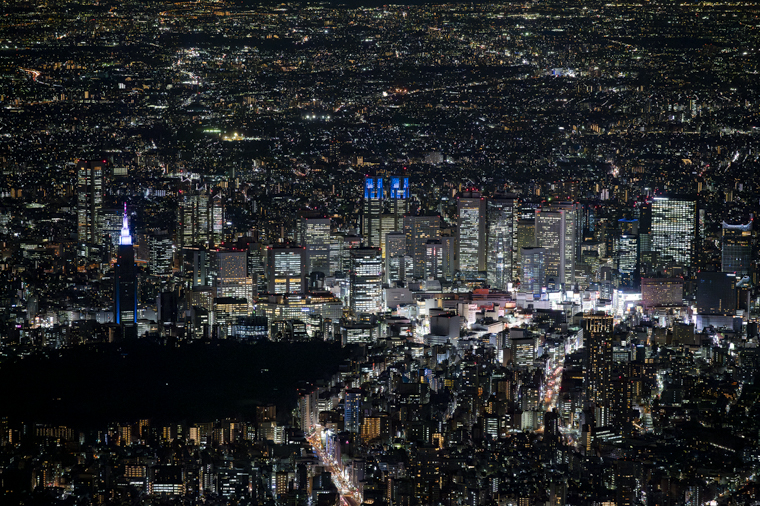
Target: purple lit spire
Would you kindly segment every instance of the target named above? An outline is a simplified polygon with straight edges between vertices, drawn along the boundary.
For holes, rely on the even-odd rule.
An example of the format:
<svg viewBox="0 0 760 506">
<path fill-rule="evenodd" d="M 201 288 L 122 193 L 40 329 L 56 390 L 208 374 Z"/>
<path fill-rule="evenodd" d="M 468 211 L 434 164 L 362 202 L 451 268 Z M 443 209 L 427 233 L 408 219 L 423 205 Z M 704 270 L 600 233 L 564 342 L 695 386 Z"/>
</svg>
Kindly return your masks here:
<svg viewBox="0 0 760 506">
<path fill-rule="evenodd" d="M 123 221 L 119 243 L 121 245 L 132 245 L 132 239 L 129 230 L 129 224 L 127 212 L 126 203 L 124 203 Z"/>
</svg>

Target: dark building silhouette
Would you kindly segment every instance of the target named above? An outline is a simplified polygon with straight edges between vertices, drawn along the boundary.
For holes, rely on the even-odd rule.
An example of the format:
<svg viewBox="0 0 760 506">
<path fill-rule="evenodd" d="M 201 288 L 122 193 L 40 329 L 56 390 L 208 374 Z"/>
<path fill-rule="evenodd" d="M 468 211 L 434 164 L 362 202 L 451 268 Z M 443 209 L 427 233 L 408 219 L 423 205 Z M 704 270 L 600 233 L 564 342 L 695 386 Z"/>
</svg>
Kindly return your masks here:
<svg viewBox="0 0 760 506">
<path fill-rule="evenodd" d="M 124 206 L 123 223 L 118 247 L 117 262 L 115 268 L 114 313 L 114 319 L 117 324 L 122 326 L 125 338 L 131 336 L 136 337 L 136 327 L 137 305 L 136 269 L 132 239 L 130 235 L 126 204 Z"/>
</svg>

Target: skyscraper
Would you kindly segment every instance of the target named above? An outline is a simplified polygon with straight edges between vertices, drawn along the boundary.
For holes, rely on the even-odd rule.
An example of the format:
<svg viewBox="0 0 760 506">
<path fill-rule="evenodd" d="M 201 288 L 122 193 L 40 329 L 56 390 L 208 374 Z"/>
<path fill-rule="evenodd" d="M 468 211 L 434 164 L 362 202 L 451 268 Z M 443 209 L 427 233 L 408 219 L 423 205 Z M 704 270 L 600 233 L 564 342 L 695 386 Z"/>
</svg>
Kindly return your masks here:
<svg viewBox="0 0 760 506">
<path fill-rule="evenodd" d="M 469 191 L 461 194 L 458 198 L 457 207 L 458 211 L 457 220 L 458 260 L 459 270 L 466 275 L 475 275 L 479 272 L 486 271 L 486 223 L 485 216 L 486 212 L 485 199 L 476 191 Z"/>
<path fill-rule="evenodd" d="M 413 277 L 413 263 L 411 257 L 407 257 L 407 240 L 405 235 L 400 232 L 391 232 L 386 237 L 386 252 L 384 261 L 385 269 L 385 278 L 387 283 L 392 284 L 400 282 L 404 282 Z"/>
<path fill-rule="evenodd" d="M 550 203 L 536 210 L 535 239 L 536 246 L 546 249 L 545 264 L 547 283 L 550 277 L 558 284 L 563 283 L 571 286 L 575 279 L 576 237 L 577 226 L 575 205 L 571 203 Z"/>
<path fill-rule="evenodd" d="M 390 209 L 390 213 L 393 217 L 394 221 L 394 231 L 400 231 L 403 225 L 403 217 L 409 213 L 409 203 L 410 195 L 409 178 L 405 176 L 391 176 L 390 181 L 388 198 L 388 202 Z"/>
<path fill-rule="evenodd" d="M 522 276 L 521 291 L 530 292 L 534 294 L 540 294 L 542 288 L 545 284 L 545 264 L 546 250 L 543 248 L 534 248 L 522 248 L 521 254 L 522 262 Z"/>
<path fill-rule="evenodd" d="M 341 257 L 340 266 L 341 264 L 340 271 L 345 273 L 349 273 L 351 269 L 351 258 L 350 253 L 351 249 L 361 247 L 361 237 L 352 235 L 343 235 L 340 239 L 342 242 L 340 253 Z"/>
<path fill-rule="evenodd" d="M 79 251 L 79 257 L 90 257 L 92 245 L 101 245 L 101 226 L 103 199 L 103 184 L 106 160 L 78 160 L 77 165 L 77 235 L 80 246 Z"/>
<path fill-rule="evenodd" d="M 172 272 L 174 256 L 174 245 L 170 235 L 150 235 L 148 239 L 149 255 L 149 267 L 152 275 L 161 276 L 170 276 Z"/>
<path fill-rule="evenodd" d="M 205 286 L 211 286 L 213 283 L 213 279 L 211 279 L 209 273 L 211 269 L 209 267 L 209 252 L 204 249 L 194 248 L 185 249 L 185 254 L 192 259 L 191 267 L 192 277 L 192 287 Z"/>
<path fill-rule="evenodd" d="M 269 294 L 300 294 L 306 292 L 306 277 L 305 250 L 302 246 L 284 245 L 278 245 L 267 247 L 267 264 L 268 290 Z"/>
<path fill-rule="evenodd" d="M 397 221 L 395 216 L 393 214 L 385 213 L 381 215 L 380 222 L 380 246 L 382 251 L 382 255 L 385 256 L 387 255 L 386 239 L 388 235 L 395 232 L 399 230 L 396 225 Z"/>
<path fill-rule="evenodd" d="M 413 262 L 411 257 L 402 254 L 397 256 L 386 256 L 385 261 L 385 277 L 388 284 L 392 286 L 401 283 L 407 283 L 413 279 L 414 279 L 413 270 Z"/>
<path fill-rule="evenodd" d="M 722 315 L 727 316 L 736 314 L 737 304 L 737 294 L 736 289 L 737 277 L 734 273 L 720 272 L 700 272 L 698 275 L 696 300 L 697 311 L 699 314 L 712 315 Z"/>
<path fill-rule="evenodd" d="M 105 248 L 104 252 L 110 250 L 113 255 L 117 253 L 122 225 L 122 221 L 123 209 L 101 209 L 99 213 L 98 222 L 98 234 L 103 240 L 99 243 Z"/>
<path fill-rule="evenodd" d="M 136 267 L 134 259 L 134 252 L 129 227 L 126 204 L 124 204 L 123 223 L 118 247 L 117 262 L 115 266 L 114 309 L 114 315 L 115 323 L 122 325 L 124 329 L 124 335 L 136 337 L 137 294 L 136 279 Z"/>
<path fill-rule="evenodd" d="M 695 259 L 697 207 L 695 201 L 691 200 L 659 197 L 653 200 L 651 211 L 652 218 L 651 225 L 651 244 L 652 250 L 660 253 L 660 257 L 664 260 L 672 259 L 675 264 L 687 267 L 691 267 Z"/>
<path fill-rule="evenodd" d="M 232 326 L 243 318 L 250 316 L 251 307 L 250 303 L 245 297 L 223 296 L 214 299 L 214 331 L 219 338 L 227 338 L 230 334 L 232 330 Z"/>
<path fill-rule="evenodd" d="M 306 254 L 307 273 L 317 272 L 321 272 L 326 275 L 332 274 L 330 271 L 330 231 L 331 227 L 329 218 L 325 217 L 302 217 L 300 225 L 299 241 L 305 246 Z"/>
<path fill-rule="evenodd" d="M 618 223 L 620 231 L 620 235 L 615 243 L 615 258 L 619 272 L 621 285 L 631 287 L 638 286 L 639 247 L 639 235 L 638 220 L 630 220 L 620 219 Z"/>
<path fill-rule="evenodd" d="M 362 237 L 364 246 L 382 248 L 382 254 L 385 255 L 385 237 L 388 233 L 402 230 L 403 224 L 403 217 L 408 213 L 410 193 L 409 186 L 409 178 L 405 176 L 392 176 L 386 179 L 378 176 L 365 176 L 362 221 Z"/>
<path fill-rule="evenodd" d="M 583 321 L 586 365 L 584 379 L 584 385 L 587 402 L 593 402 L 596 408 L 596 418 L 598 426 L 605 426 L 609 424 L 610 384 L 610 376 L 613 357 L 613 318 L 603 313 L 584 314 Z"/>
<path fill-rule="evenodd" d="M 351 263 L 350 276 L 350 307 L 353 314 L 368 313 L 376 313 L 380 311 L 382 303 L 382 268 L 383 264 L 380 249 L 364 247 L 360 248 L 354 248 L 350 250 Z"/>
<path fill-rule="evenodd" d="M 516 231 L 515 206 L 517 197 L 513 195 L 504 195 L 498 194 L 487 201 L 487 236 L 488 240 L 487 257 L 487 279 L 492 288 L 506 290 L 508 283 L 512 281 L 513 256 Z"/>
<path fill-rule="evenodd" d="M 381 217 L 384 207 L 385 194 L 382 177 L 366 176 L 364 186 L 362 221 L 362 238 L 365 246 L 370 247 L 381 247 Z"/>
<path fill-rule="evenodd" d="M 733 272 L 740 278 L 751 274 L 751 267 L 754 233 L 752 224 L 754 223 L 750 220 L 748 223 L 732 224 L 722 222 L 722 272 Z"/>
<path fill-rule="evenodd" d="M 346 391 L 344 407 L 344 430 L 353 433 L 359 433 L 361 425 L 361 403 L 362 391 L 359 389 L 350 389 Z"/>
<path fill-rule="evenodd" d="M 254 289 L 252 282 L 252 278 L 247 275 L 247 251 L 215 251 L 214 255 L 215 281 L 217 297 L 225 297 L 244 298 L 251 309 L 253 305 Z"/>
<path fill-rule="evenodd" d="M 424 277 L 427 279 L 439 279 L 444 278 L 444 247 L 442 243 L 439 239 L 434 240 L 430 240 L 426 243 L 425 270 Z"/>
<path fill-rule="evenodd" d="M 180 248 L 195 246 L 202 246 L 211 247 L 223 243 L 223 208 L 220 196 L 211 195 L 204 192 L 186 193 L 179 198 L 177 212 L 177 239 Z"/>
<path fill-rule="evenodd" d="M 406 255 L 407 249 L 407 236 L 401 232 L 392 232 L 387 235 L 386 240 L 386 258 Z"/>
<path fill-rule="evenodd" d="M 456 250 L 455 241 L 456 237 L 449 235 L 442 235 L 439 239 L 441 243 L 443 260 L 442 265 L 443 277 L 448 280 L 452 278 L 456 268 L 455 264 L 456 264 L 455 256 Z"/>
<path fill-rule="evenodd" d="M 403 222 L 404 232 L 406 236 L 407 255 L 411 257 L 413 262 L 413 269 L 414 277 L 420 279 L 425 278 L 425 264 L 427 241 L 437 239 L 440 235 L 440 216 L 435 216 L 408 216 L 404 217 Z"/>
<path fill-rule="evenodd" d="M 545 269 L 546 277 L 551 279 L 556 283 L 562 283 L 565 277 L 564 246 L 564 217 L 562 211 L 552 211 L 541 209 L 536 210 L 535 237 L 535 244 L 545 250 Z"/>
<path fill-rule="evenodd" d="M 512 273 L 513 279 L 519 279 L 521 275 L 522 260 L 520 255 L 523 248 L 535 247 L 535 212 L 539 205 L 537 202 L 522 201 L 519 206 L 516 212 L 516 230 L 515 232 L 516 242 L 514 246 L 515 250 L 515 259 L 513 265 Z"/>
<path fill-rule="evenodd" d="M 622 234 L 617 241 L 616 259 L 620 276 L 621 285 L 631 287 L 638 286 L 638 269 L 639 247 L 639 239 L 638 235 L 630 234 Z"/>
<path fill-rule="evenodd" d="M 255 295 L 260 292 L 262 293 L 267 291 L 267 287 L 265 282 L 266 278 L 266 271 L 267 251 L 265 246 L 258 242 L 253 242 L 248 244 L 248 256 L 247 260 L 248 266 L 248 276 L 252 278 L 252 282 L 254 286 Z"/>
<path fill-rule="evenodd" d="M 618 431 L 623 431 L 627 434 L 631 434 L 632 428 L 630 423 L 633 418 L 632 402 L 633 392 L 632 381 L 629 375 L 629 364 L 615 364 L 610 366 L 610 382 L 608 388 L 608 412 L 607 414 L 608 420 L 607 424 L 612 426 Z"/>
</svg>

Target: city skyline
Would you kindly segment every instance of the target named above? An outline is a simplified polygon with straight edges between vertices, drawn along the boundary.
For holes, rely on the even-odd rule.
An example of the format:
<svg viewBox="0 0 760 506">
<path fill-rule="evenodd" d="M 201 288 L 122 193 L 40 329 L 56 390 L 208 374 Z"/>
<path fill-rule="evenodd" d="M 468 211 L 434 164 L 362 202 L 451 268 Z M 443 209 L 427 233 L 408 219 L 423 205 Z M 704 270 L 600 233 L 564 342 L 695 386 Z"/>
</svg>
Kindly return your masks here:
<svg viewBox="0 0 760 506">
<path fill-rule="evenodd" d="M 50 1 L 5 4 L 0 24 L 0 382 L 0 504 L 160 504 L 290 506 L 393 506 L 726 505 L 760 503 L 760 245 L 754 220 L 760 211 L 760 2 L 582 2 L 439 3 L 237 2 L 230 0 L 179 2 Z"/>
</svg>

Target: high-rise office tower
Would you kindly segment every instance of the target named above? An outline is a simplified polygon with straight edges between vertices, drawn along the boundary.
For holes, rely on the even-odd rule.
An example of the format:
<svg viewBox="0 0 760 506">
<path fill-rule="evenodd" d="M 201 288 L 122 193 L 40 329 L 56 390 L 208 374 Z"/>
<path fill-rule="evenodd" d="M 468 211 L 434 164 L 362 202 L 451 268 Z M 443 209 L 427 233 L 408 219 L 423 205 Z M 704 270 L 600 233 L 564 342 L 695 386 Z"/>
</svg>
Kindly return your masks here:
<svg viewBox="0 0 760 506">
<path fill-rule="evenodd" d="M 286 245 L 277 245 L 267 247 L 267 264 L 268 292 L 271 294 L 300 294 L 306 292 L 306 269 L 305 250 L 302 246 Z"/>
<path fill-rule="evenodd" d="M 487 237 L 488 241 L 487 256 L 487 278 L 491 287 L 505 291 L 512 280 L 513 255 L 516 229 L 515 208 L 517 201 L 517 195 L 508 195 L 498 194 L 487 201 Z"/>
<path fill-rule="evenodd" d="M 394 220 L 394 231 L 400 231 L 403 226 L 403 217 L 409 213 L 409 203 L 410 195 L 409 178 L 405 176 L 391 176 L 390 181 L 388 197 L 389 210 Z"/>
<path fill-rule="evenodd" d="M 524 333 L 520 333 L 513 336 L 510 335 L 510 339 L 509 340 L 512 353 L 512 358 L 514 366 L 522 368 L 527 368 L 532 367 L 534 362 L 537 348 L 537 339 L 535 336 Z"/>
<path fill-rule="evenodd" d="M 532 248 L 522 248 L 521 254 L 522 264 L 522 270 L 521 291 L 528 292 L 535 294 L 540 294 L 545 283 L 545 264 L 546 250 L 543 248 L 530 247 Z"/>
<path fill-rule="evenodd" d="M 218 246 L 224 242 L 224 210 L 222 196 L 221 194 L 217 194 L 209 196 L 208 209 L 209 228 L 208 233 L 208 243 L 209 247 Z"/>
<path fill-rule="evenodd" d="M 350 253 L 351 249 L 362 247 L 362 240 L 359 236 L 349 235 L 342 236 L 341 259 L 341 267 L 339 270 L 345 273 L 349 273 L 351 269 L 351 257 Z"/>
<path fill-rule="evenodd" d="M 380 222 L 380 246 L 384 257 L 387 253 L 386 252 L 386 238 L 388 234 L 393 233 L 399 230 L 396 226 L 396 218 L 393 214 L 385 213 L 381 215 Z"/>
<path fill-rule="evenodd" d="M 362 247 L 350 249 L 351 264 L 350 275 L 350 309 L 354 314 L 367 313 L 376 313 L 380 311 L 382 303 L 382 275 L 383 261 L 379 248 L 372 248 Z"/>
<path fill-rule="evenodd" d="M 158 323 L 166 325 L 169 325 L 177 322 L 179 301 L 176 292 L 160 292 L 156 298 L 156 305 L 157 309 L 156 314 Z"/>
<path fill-rule="evenodd" d="M 638 220 L 632 220 L 620 219 L 618 223 L 620 234 L 615 243 L 615 250 L 614 252 L 620 279 L 621 286 L 632 287 L 638 286 L 639 253 L 640 249 L 639 242 L 639 224 Z"/>
<path fill-rule="evenodd" d="M 402 256 L 407 253 L 407 236 L 402 232 L 391 232 L 386 237 L 386 257 L 393 257 Z"/>
<path fill-rule="evenodd" d="M 148 239 L 149 257 L 149 266 L 151 274 L 157 276 L 170 276 L 172 273 L 174 258 L 174 244 L 170 235 L 150 235 Z"/>
<path fill-rule="evenodd" d="M 651 242 L 652 238 L 651 229 L 652 218 L 651 207 L 652 205 L 650 200 L 641 199 L 634 202 L 633 217 L 638 220 L 639 256 L 639 271 L 642 272 L 642 268 L 643 260 L 645 256 L 651 257 L 652 246 Z"/>
<path fill-rule="evenodd" d="M 207 232 L 209 227 L 208 222 L 207 210 L 208 204 L 208 196 L 204 194 L 191 195 L 187 193 L 179 197 L 177 211 L 177 241 L 181 249 L 182 248 L 206 244 Z"/>
<path fill-rule="evenodd" d="M 321 272 L 326 275 L 332 274 L 330 271 L 330 219 L 326 217 L 301 217 L 300 228 L 299 241 L 305 246 L 306 252 L 307 273 L 317 272 Z"/>
<path fill-rule="evenodd" d="M 622 286 L 633 287 L 638 286 L 638 269 L 639 247 L 639 239 L 638 235 L 630 234 L 621 234 L 617 242 L 616 258 L 620 280 Z"/>
<path fill-rule="evenodd" d="M 402 230 L 403 224 L 403 217 L 408 213 L 410 193 L 409 188 L 409 178 L 404 176 L 393 176 L 389 178 L 385 178 L 374 176 L 366 176 L 365 181 L 362 220 L 362 238 L 365 246 L 382 248 L 383 257 L 385 253 L 385 237 L 388 233 Z"/>
<path fill-rule="evenodd" d="M 574 277 L 576 254 L 576 232 L 577 228 L 576 217 L 577 213 L 575 204 L 569 203 L 551 203 L 536 210 L 535 235 L 535 245 L 546 250 L 545 263 L 547 282 L 552 278 L 556 284 L 564 283 L 571 286 L 574 281 Z"/>
<path fill-rule="evenodd" d="M 339 234 L 331 234 L 329 241 L 329 272 L 331 275 L 337 272 L 343 272 L 343 256 L 344 236 Z"/>
<path fill-rule="evenodd" d="M 267 291 L 266 278 L 266 264 L 267 258 L 266 247 L 259 242 L 253 242 L 248 244 L 248 276 L 252 278 L 252 282 L 254 286 L 254 296 Z"/>
<path fill-rule="evenodd" d="M 180 248 L 195 246 L 212 247 L 223 243 L 223 208 L 222 201 L 219 195 L 211 195 L 204 192 L 194 194 L 190 193 L 183 194 L 179 199 L 177 211 L 177 239 Z"/>
<path fill-rule="evenodd" d="M 392 285 L 402 283 L 407 283 L 413 279 L 414 279 L 413 270 L 413 262 L 411 257 L 402 254 L 397 256 L 386 256 L 385 261 L 385 277 L 389 285 Z"/>
<path fill-rule="evenodd" d="M 587 401 L 595 403 L 597 417 L 597 426 L 605 426 L 609 424 L 610 384 L 610 376 L 613 359 L 613 318 L 603 313 L 596 313 L 592 314 L 585 314 L 583 318 L 586 366 L 584 378 L 584 386 Z"/>
<path fill-rule="evenodd" d="M 522 260 L 520 255 L 523 248 L 535 247 L 535 212 L 539 205 L 537 202 L 532 202 L 522 201 L 519 206 L 516 218 L 516 232 L 515 257 L 513 265 L 513 279 L 521 279 L 521 272 Z"/>
<path fill-rule="evenodd" d="M 122 209 L 101 209 L 99 214 L 98 223 L 99 236 L 103 239 L 101 243 L 106 249 L 110 249 L 114 255 L 118 249 L 118 247 L 122 225 L 122 217 L 123 213 Z"/>
<path fill-rule="evenodd" d="M 583 233 L 587 233 L 592 236 L 595 232 L 596 228 L 596 224 L 599 217 L 598 215 L 600 208 L 600 202 L 595 200 L 593 201 L 585 202 L 580 205 L 581 229 Z"/>
<path fill-rule="evenodd" d="M 632 401 L 633 394 L 632 381 L 628 373 L 628 368 L 621 365 L 621 367 L 615 367 L 615 365 L 611 365 L 610 381 L 608 389 L 608 425 L 612 425 L 617 431 L 621 430 L 630 435 L 632 427 L 629 425 L 633 418 Z"/>
<path fill-rule="evenodd" d="M 114 315 L 115 323 L 123 325 L 125 336 L 136 337 L 137 295 L 137 279 L 134 252 L 129 226 L 126 204 L 124 206 L 123 220 L 114 275 L 115 282 L 114 291 Z"/>
<path fill-rule="evenodd" d="M 718 315 L 731 316 L 736 314 L 737 304 L 737 293 L 736 289 L 737 277 L 734 273 L 720 272 L 699 272 L 697 279 L 697 289 L 696 300 L 697 312 L 702 315 Z"/>
<path fill-rule="evenodd" d="M 365 177 L 363 201 L 362 224 L 362 238 L 365 246 L 370 247 L 381 247 L 381 216 L 383 213 L 386 196 L 382 177 L 368 176 Z"/>
<path fill-rule="evenodd" d="M 440 236 L 440 216 L 406 216 L 403 220 L 403 226 L 406 239 L 407 255 L 411 257 L 413 262 L 413 269 L 414 277 L 420 279 L 425 278 L 425 268 L 426 246 L 428 241 L 436 239 Z"/>
<path fill-rule="evenodd" d="M 413 277 L 413 272 L 411 272 L 413 265 L 412 259 L 406 255 L 407 248 L 406 246 L 407 242 L 406 235 L 400 232 L 391 232 L 386 236 L 385 273 L 386 282 L 390 284 L 407 281 L 407 279 Z"/>
<path fill-rule="evenodd" d="M 99 227 L 101 216 L 103 200 L 103 184 L 106 167 L 106 160 L 79 160 L 77 164 L 77 197 L 78 239 L 79 243 L 99 244 L 101 239 Z"/>
<path fill-rule="evenodd" d="M 251 306 L 248 300 L 244 297 L 225 296 L 223 297 L 218 297 L 214 299 L 214 327 L 216 334 L 219 338 L 226 338 L 231 334 L 232 326 L 238 322 L 242 318 L 248 317 L 251 312 Z"/>
<path fill-rule="evenodd" d="M 443 261 L 442 266 L 444 279 L 449 280 L 452 278 L 456 269 L 456 248 L 455 241 L 456 237 L 449 235 L 443 235 L 439 238 L 442 248 Z"/>
<path fill-rule="evenodd" d="M 722 224 L 722 272 L 735 273 L 740 278 L 751 274 L 752 253 L 754 236 L 752 221 L 747 222 L 749 223 L 731 224 L 724 222 Z"/>
<path fill-rule="evenodd" d="M 253 305 L 254 289 L 252 282 L 252 278 L 247 275 L 248 268 L 247 263 L 247 251 L 216 251 L 213 253 L 214 259 L 216 293 L 217 297 L 223 297 L 244 298 L 252 309 Z"/>
<path fill-rule="evenodd" d="M 213 280 L 210 275 L 209 252 L 204 249 L 196 248 L 189 248 L 183 251 L 191 262 L 190 268 L 192 275 L 192 287 L 206 286 L 210 286 L 213 284 Z"/>
<path fill-rule="evenodd" d="M 639 221 L 639 233 L 642 234 L 646 233 L 647 234 L 651 232 L 652 216 L 652 200 L 641 198 L 634 201 L 633 214 L 633 218 Z"/>
<path fill-rule="evenodd" d="M 486 210 L 485 199 L 476 191 L 469 191 L 461 194 L 458 198 L 457 207 L 458 211 L 457 220 L 458 262 L 460 272 L 466 275 L 477 275 L 477 273 L 486 271 L 486 222 L 485 218 Z"/>
<path fill-rule="evenodd" d="M 652 220 L 651 225 L 651 244 L 652 250 L 659 253 L 661 259 L 666 260 L 670 259 L 678 265 L 691 268 L 696 258 L 697 210 L 696 201 L 692 200 L 660 197 L 653 200 L 651 211 Z"/>
<path fill-rule="evenodd" d="M 344 430 L 353 433 L 359 433 L 361 425 L 361 405 L 362 391 L 359 389 L 350 389 L 346 391 L 344 407 Z"/>
<path fill-rule="evenodd" d="M 425 279 L 440 279 L 444 278 L 445 264 L 444 247 L 440 239 L 436 239 L 434 240 L 430 240 L 426 243 L 425 270 L 424 275 Z"/>
</svg>

